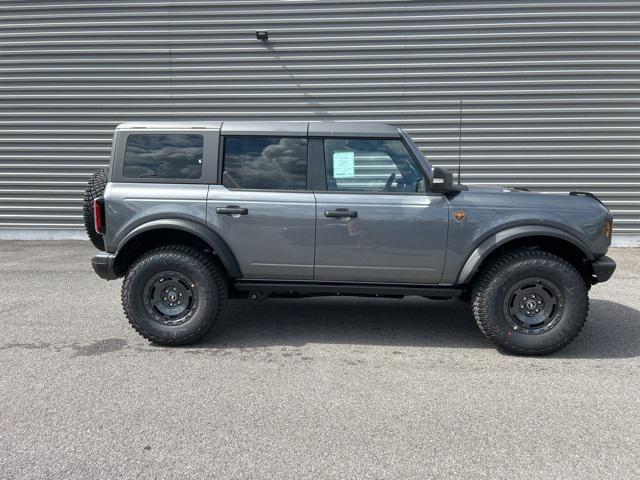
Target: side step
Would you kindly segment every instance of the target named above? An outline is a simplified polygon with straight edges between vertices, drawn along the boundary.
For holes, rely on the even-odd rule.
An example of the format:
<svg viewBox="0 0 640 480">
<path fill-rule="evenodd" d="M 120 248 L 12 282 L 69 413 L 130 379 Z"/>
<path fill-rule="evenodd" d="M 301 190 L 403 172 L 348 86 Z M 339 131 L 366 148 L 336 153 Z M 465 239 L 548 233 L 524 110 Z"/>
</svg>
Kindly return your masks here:
<svg viewBox="0 0 640 480">
<path fill-rule="evenodd" d="M 308 281 L 288 282 L 239 280 L 234 283 L 236 291 L 247 292 L 258 292 L 271 294 L 310 295 L 346 295 L 379 296 L 404 296 L 413 295 L 426 297 L 447 298 L 459 297 L 464 292 L 462 288 L 449 285 L 389 284 L 357 283 L 342 283 L 338 282 L 330 283 Z"/>
</svg>

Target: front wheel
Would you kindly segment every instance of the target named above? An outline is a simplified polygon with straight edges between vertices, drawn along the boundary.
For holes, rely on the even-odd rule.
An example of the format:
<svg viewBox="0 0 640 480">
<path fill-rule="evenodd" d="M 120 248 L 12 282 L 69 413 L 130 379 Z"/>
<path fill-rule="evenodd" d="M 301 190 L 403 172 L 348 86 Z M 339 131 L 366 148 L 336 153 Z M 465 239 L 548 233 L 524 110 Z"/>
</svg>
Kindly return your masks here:
<svg viewBox="0 0 640 480">
<path fill-rule="evenodd" d="M 587 318 L 589 303 L 586 284 L 575 268 L 565 260 L 548 252 L 533 250 L 520 250 L 498 258 L 480 273 L 472 288 L 471 299 L 474 317 L 482 332 L 499 347 L 513 353 L 525 355 L 544 355 L 552 353 L 566 346 L 579 334 Z"/>
<path fill-rule="evenodd" d="M 226 283 L 220 271 L 207 254 L 189 247 L 177 245 L 171 245 L 155 249 L 141 256 L 131 267 L 126 274 L 122 287 L 122 302 L 125 313 L 130 323 L 137 332 L 145 338 L 157 344 L 166 345 L 182 345 L 194 342 L 202 337 L 213 327 L 220 315 L 227 297 Z"/>
</svg>

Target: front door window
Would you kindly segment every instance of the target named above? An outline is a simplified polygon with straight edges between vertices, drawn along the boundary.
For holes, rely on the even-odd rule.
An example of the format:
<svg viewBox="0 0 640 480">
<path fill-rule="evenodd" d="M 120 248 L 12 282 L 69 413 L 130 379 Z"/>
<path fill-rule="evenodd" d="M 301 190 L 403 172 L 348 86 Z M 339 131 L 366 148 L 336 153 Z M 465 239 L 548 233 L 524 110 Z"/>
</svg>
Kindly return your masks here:
<svg viewBox="0 0 640 480">
<path fill-rule="evenodd" d="M 327 179 L 327 191 L 333 191 L 383 193 L 414 193 L 422 191 L 424 187 L 423 175 L 405 146 L 401 140 L 352 138 L 350 139 L 325 139 L 324 145 Z"/>
</svg>

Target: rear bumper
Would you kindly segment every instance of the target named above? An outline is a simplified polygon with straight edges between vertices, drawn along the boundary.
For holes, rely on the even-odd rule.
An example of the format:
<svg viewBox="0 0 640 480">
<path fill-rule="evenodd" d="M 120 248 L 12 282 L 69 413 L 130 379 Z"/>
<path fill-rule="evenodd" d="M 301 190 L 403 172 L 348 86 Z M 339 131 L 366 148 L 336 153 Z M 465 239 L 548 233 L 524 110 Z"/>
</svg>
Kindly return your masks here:
<svg viewBox="0 0 640 480">
<path fill-rule="evenodd" d="M 593 269 L 594 275 L 596 278 L 596 283 L 600 283 L 605 282 L 610 279 L 614 272 L 616 268 L 616 264 L 614 260 L 606 256 L 602 256 L 596 260 L 591 263 Z"/>
<path fill-rule="evenodd" d="M 97 275 L 106 280 L 112 280 L 118 278 L 115 272 L 113 267 L 116 256 L 113 254 L 104 252 L 106 253 L 100 253 L 94 256 L 91 261 L 92 266 Z"/>
</svg>

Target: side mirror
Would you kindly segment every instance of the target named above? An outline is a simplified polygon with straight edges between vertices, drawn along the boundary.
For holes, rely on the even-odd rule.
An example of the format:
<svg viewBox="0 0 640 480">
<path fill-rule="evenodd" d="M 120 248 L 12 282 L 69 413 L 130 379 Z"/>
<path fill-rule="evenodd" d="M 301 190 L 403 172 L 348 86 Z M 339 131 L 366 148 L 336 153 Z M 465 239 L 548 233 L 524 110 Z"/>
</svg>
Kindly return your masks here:
<svg viewBox="0 0 640 480">
<path fill-rule="evenodd" d="M 434 167 L 433 182 L 431 189 L 431 191 L 439 193 L 443 193 L 458 192 L 463 191 L 468 189 L 464 185 L 454 184 L 453 179 L 453 174 L 449 171 L 438 167 Z"/>
<path fill-rule="evenodd" d="M 435 192 L 441 193 L 450 192 L 453 186 L 453 177 L 452 173 L 439 167 L 434 167 L 433 174 L 433 182 L 431 190 Z"/>
</svg>

